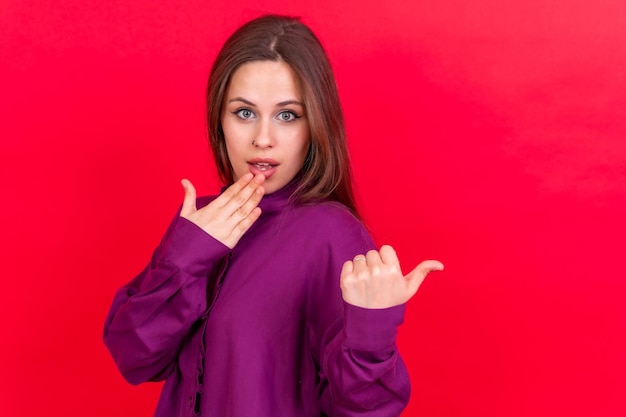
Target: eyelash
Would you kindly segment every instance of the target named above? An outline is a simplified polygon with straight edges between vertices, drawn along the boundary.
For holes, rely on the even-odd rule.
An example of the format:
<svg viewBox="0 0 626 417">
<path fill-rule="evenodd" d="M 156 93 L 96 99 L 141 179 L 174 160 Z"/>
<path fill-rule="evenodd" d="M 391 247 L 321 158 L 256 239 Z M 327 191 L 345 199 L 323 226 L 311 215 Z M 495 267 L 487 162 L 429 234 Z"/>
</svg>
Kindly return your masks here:
<svg viewBox="0 0 626 417">
<path fill-rule="evenodd" d="M 286 122 L 292 122 L 302 117 L 303 116 L 299 115 L 292 111 L 288 110 L 284 110 L 280 112 L 279 112 L 277 116 L 281 121 Z M 247 108 L 242 108 L 234 111 L 231 113 L 243 120 L 248 120 L 252 117 L 244 117 L 240 114 L 243 112 L 250 112 L 251 115 L 255 115 L 253 111 Z M 290 114 L 293 118 L 289 120 L 284 120 L 280 119 L 280 116 L 285 113 Z"/>
</svg>

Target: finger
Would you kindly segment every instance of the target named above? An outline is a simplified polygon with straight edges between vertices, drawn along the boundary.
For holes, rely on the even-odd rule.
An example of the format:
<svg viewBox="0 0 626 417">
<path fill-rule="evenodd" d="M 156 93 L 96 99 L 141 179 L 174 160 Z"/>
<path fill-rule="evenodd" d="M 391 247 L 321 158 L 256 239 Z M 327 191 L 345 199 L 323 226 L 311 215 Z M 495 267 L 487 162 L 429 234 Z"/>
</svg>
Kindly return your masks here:
<svg viewBox="0 0 626 417">
<path fill-rule="evenodd" d="M 227 204 L 235 196 L 250 183 L 255 176 L 251 173 L 247 173 L 241 177 L 234 183 L 225 190 L 215 201 L 219 202 L 222 206 Z"/>
<path fill-rule="evenodd" d="M 395 265 L 399 266 L 399 260 L 397 256 L 396 251 L 389 245 L 383 245 L 380 249 L 380 256 L 383 263 L 389 265 Z"/>
<path fill-rule="evenodd" d="M 265 181 L 265 177 L 260 174 L 255 176 L 236 193 L 231 195 L 228 201 L 225 201 L 223 207 L 231 214 L 237 211 L 252 199 L 252 208 L 249 204 L 245 211 L 245 215 L 254 207 L 259 203 L 264 193 L 259 194 L 255 193 L 259 188 L 261 184 Z"/>
<path fill-rule="evenodd" d="M 353 267 L 353 271 L 356 272 L 362 271 L 366 269 L 367 267 L 367 258 L 364 254 L 359 254 L 354 257 L 352 261 Z"/>
<path fill-rule="evenodd" d="M 349 261 L 344 262 L 343 266 L 342 267 L 341 274 L 340 274 L 342 281 L 344 277 L 353 272 L 353 261 L 347 260 Z"/>
<path fill-rule="evenodd" d="M 374 250 L 371 250 L 367 252 L 366 257 L 367 264 L 368 266 L 379 265 L 382 263 L 380 255 L 378 251 Z"/>
<path fill-rule="evenodd" d="M 264 194 L 264 189 L 262 186 L 258 186 L 252 192 L 248 199 L 241 204 L 243 205 L 237 206 L 229 203 L 230 210 L 234 210 L 227 219 L 233 223 L 231 224 L 235 224 L 240 222 L 247 217 L 257 207 L 261 200 Z"/>
<path fill-rule="evenodd" d="M 196 192 L 195 188 L 191 182 L 187 179 L 180 180 L 184 190 L 184 198 L 181 210 L 181 216 L 187 216 L 191 214 L 196 211 Z"/>
<path fill-rule="evenodd" d="M 444 266 L 441 262 L 434 260 L 426 260 L 417 265 L 415 269 L 408 274 L 405 278 L 411 281 L 416 281 L 412 284 L 419 286 L 430 272 L 443 270 Z"/>
<path fill-rule="evenodd" d="M 236 244 L 239 240 L 243 235 L 254 223 L 260 216 L 262 212 L 261 208 L 255 207 L 248 215 L 235 225 L 232 232 L 230 236 Z"/>
</svg>

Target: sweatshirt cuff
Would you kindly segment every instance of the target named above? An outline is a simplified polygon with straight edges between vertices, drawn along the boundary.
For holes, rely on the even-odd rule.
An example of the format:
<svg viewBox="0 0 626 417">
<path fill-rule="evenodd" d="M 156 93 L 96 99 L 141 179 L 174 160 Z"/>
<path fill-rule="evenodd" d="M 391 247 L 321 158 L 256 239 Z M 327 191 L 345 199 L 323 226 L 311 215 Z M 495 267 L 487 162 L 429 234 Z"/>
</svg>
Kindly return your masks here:
<svg viewBox="0 0 626 417">
<path fill-rule="evenodd" d="M 180 216 L 171 235 L 165 244 L 163 249 L 162 256 L 163 260 L 174 265 L 192 275 L 197 276 L 204 276 L 217 262 L 230 253 L 231 249 L 216 239 L 192 222 Z"/>
<path fill-rule="evenodd" d="M 403 322 L 406 304 L 404 304 L 384 309 L 368 309 L 352 305 L 344 302 L 345 334 L 345 343 L 346 347 L 357 350 L 374 351 L 388 348 L 395 345 L 397 336 L 398 328 Z"/>
</svg>

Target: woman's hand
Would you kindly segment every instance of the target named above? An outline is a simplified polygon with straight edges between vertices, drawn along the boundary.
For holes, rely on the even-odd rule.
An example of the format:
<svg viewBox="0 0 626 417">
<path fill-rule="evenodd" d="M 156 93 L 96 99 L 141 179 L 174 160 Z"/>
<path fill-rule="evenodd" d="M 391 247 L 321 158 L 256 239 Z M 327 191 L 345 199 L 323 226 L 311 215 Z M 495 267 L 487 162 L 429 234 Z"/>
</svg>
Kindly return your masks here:
<svg viewBox="0 0 626 417">
<path fill-rule="evenodd" d="M 395 250 L 390 246 L 386 245 L 381 247 L 380 252 L 372 250 L 365 255 L 358 255 L 352 260 L 344 263 L 341 273 L 341 286 L 343 299 L 348 303 L 359 307 L 373 309 L 381 309 L 396 306 L 407 302 L 417 291 L 422 282 L 431 271 L 443 270 L 443 264 L 435 260 L 428 260 L 421 263 L 412 271 L 403 277 Z"/>
<path fill-rule="evenodd" d="M 243 235 L 260 216 L 261 210 L 258 205 L 264 194 L 264 190 L 261 184 L 266 180 L 263 175 L 254 176 L 250 172 L 242 177 L 208 205 L 200 209 L 196 209 L 196 190 L 190 181 L 186 179 L 181 180 L 185 193 L 180 216 L 189 220 L 194 223 L 216 239 L 232 250 Z"/>
</svg>

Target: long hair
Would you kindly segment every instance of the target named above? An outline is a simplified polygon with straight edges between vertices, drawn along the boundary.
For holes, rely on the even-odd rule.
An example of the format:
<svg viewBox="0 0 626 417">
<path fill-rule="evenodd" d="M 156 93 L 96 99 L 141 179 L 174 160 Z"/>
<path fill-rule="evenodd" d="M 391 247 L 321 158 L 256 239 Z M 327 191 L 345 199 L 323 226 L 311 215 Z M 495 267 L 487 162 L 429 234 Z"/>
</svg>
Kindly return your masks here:
<svg viewBox="0 0 626 417">
<path fill-rule="evenodd" d="M 320 42 L 313 32 L 296 18 L 273 15 L 266 15 L 246 23 L 231 35 L 223 46 L 214 63 L 209 78 L 207 96 L 208 126 L 209 139 L 220 178 L 226 184 L 233 183 L 233 171 L 227 153 L 221 119 L 224 97 L 233 73 L 243 64 L 255 61 L 282 61 L 291 66 L 301 82 L 304 105 L 309 124 L 311 143 L 301 172 L 299 185 L 292 197 L 300 203 L 307 203 L 332 200 L 342 203 L 358 216 L 352 188 L 350 161 L 347 148 L 345 128 L 342 110 L 333 73 L 327 56 Z"/>
</svg>

